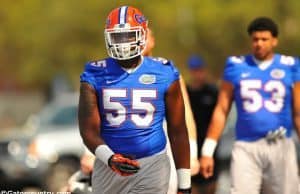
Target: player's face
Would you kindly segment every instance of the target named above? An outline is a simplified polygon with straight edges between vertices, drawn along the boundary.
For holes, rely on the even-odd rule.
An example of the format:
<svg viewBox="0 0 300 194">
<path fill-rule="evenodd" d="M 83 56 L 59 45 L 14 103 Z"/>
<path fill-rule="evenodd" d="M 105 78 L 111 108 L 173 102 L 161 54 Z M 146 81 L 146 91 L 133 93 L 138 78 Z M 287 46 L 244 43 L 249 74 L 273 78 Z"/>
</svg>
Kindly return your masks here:
<svg viewBox="0 0 300 194">
<path fill-rule="evenodd" d="M 255 57 L 260 60 L 265 60 L 269 59 L 273 57 L 273 50 L 277 45 L 277 38 L 272 35 L 270 31 L 256 31 L 251 34 L 252 47 L 252 51 Z"/>
<path fill-rule="evenodd" d="M 114 44 L 118 44 L 134 42 L 136 41 L 136 32 L 124 32 L 120 33 L 111 33 L 111 42 Z"/>
</svg>

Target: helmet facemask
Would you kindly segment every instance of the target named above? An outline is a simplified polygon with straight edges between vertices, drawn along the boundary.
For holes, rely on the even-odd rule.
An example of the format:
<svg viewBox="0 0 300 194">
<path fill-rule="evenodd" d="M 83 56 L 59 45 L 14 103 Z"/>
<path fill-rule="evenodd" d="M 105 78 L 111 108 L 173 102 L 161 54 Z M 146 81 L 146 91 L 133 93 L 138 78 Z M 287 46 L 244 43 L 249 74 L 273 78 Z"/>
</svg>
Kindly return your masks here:
<svg viewBox="0 0 300 194">
<path fill-rule="evenodd" d="M 109 56 L 116 59 L 121 60 L 127 60 L 135 57 L 141 55 L 145 47 L 146 41 L 146 33 L 142 26 L 130 27 L 130 25 L 128 24 L 124 24 L 122 25 L 118 25 L 115 27 L 111 29 L 105 29 L 104 36 L 105 34 L 105 40 L 108 53 Z"/>
</svg>

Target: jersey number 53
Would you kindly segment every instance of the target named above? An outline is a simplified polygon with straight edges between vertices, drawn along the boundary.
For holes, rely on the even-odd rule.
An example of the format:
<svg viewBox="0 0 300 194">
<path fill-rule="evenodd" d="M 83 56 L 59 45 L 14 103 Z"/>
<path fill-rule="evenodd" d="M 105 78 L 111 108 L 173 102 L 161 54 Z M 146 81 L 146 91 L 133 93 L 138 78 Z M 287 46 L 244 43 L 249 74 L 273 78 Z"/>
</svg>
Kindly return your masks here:
<svg viewBox="0 0 300 194">
<path fill-rule="evenodd" d="M 275 80 L 271 80 L 264 84 L 263 85 L 261 80 L 242 80 L 240 84 L 240 92 L 243 102 L 243 108 L 248 112 L 255 112 L 259 111 L 262 107 L 265 107 L 268 111 L 273 112 L 280 112 L 282 109 L 284 105 L 284 98 L 286 94 L 285 86 L 284 85 L 281 81 Z M 271 97 L 268 99 L 264 99 L 262 95 L 258 90 L 262 90 L 268 93 L 271 93 Z"/>
</svg>

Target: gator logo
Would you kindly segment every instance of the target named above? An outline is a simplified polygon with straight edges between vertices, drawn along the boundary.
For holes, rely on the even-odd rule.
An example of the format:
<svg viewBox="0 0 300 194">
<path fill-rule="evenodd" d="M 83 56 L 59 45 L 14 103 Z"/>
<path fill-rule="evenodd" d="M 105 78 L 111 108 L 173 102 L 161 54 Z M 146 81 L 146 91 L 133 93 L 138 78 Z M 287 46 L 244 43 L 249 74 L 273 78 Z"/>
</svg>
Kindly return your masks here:
<svg viewBox="0 0 300 194">
<path fill-rule="evenodd" d="M 276 69 L 272 70 L 270 74 L 272 78 L 279 79 L 281 79 L 285 77 L 285 72 L 283 70 L 279 69 Z"/>
<path fill-rule="evenodd" d="M 142 23 L 147 21 L 145 17 L 143 15 L 135 14 L 134 16 L 137 22 L 141 24 L 142 24 Z"/>
<path fill-rule="evenodd" d="M 151 84 L 152 84 L 156 82 L 156 77 L 157 76 L 148 74 L 144 74 L 139 77 L 139 82 L 143 84 L 148 84 L 146 85 Z"/>
</svg>

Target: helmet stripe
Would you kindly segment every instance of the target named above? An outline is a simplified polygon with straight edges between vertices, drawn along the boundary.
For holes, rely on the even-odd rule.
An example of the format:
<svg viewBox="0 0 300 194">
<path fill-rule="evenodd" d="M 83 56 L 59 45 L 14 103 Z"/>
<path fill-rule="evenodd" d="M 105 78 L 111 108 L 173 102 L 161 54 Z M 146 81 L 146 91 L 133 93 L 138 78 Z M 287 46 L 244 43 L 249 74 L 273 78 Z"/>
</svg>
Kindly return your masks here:
<svg viewBox="0 0 300 194">
<path fill-rule="evenodd" d="M 121 12 L 121 8 L 119 8 L 118 17 L 118 21 L 119 25 L 120 23 L 121 19 L 120 21 Z"/>
<path fill-rule="evenodd" d="M 125 24 L 126 22 L 126 18 L 127 6 L 122 6 L 119 11 L 119 23 L 121 24 Z"/>
<path fill-rule="evenodd" d="M 127 13 L 128 7 L 126 6 L 125 12 L 125 16 L 124 23 L 128 22 L 127 21 Z"/>
</svg>

